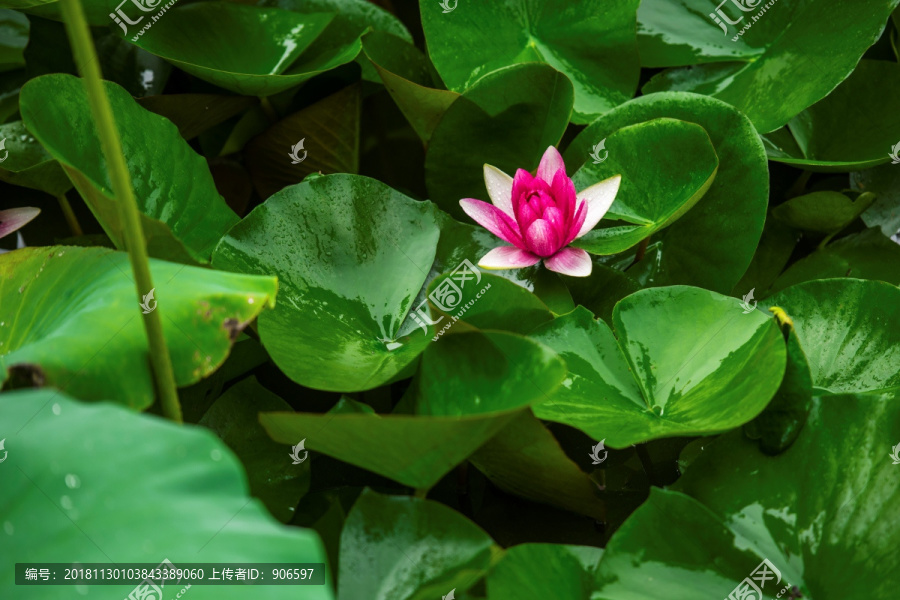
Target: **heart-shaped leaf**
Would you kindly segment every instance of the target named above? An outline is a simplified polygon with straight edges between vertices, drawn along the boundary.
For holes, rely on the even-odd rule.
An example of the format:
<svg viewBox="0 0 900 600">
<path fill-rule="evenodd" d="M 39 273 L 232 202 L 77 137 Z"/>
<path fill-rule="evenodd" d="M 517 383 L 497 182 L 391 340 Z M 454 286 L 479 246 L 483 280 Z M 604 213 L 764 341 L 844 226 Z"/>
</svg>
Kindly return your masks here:
<svg viewBox="0 0 900 600">
<path fill-rule="evenodd" d="M 546 402 L 533 406 L 535 416 L 577 427 L 597 440 L 605 439 L 608 446 L 619 448 L 656 438 L 717 433 L 745 423 L 761 412 L 778 388 L 785 368 L 785 348 L 776 324 L 759 311 L 746 310 L 734 299 L 696 288 L 679 286 L 642 290 L 620 301 L 613 310 L 613 323 L 616 333 L 581 307 L 536 330 L 531 336 L 556 351 L 566 361 L 569 373 L 566 382 Z"/>
<path fill-rule="evenodd" d="M 792 198 L 772 210 L 772 216 L 796 229 L 825 233 L 836 233 L 848 225 L 858 217 L 871 205 L 875 198 L 874 194 L 862 194 L 853 200 L 842 193 L 830 191 L 820 191 Z"/>
<path fill-rule="evenodd" d="M 280 413 L 263 414 L 260 419 L 272 438 L 280 442 L 293 444 L 306 438 L 306 447 L 356 465 L 416 488 L 430 488 L 456 465 L 461 462 L 530 404 L 542 400 L 562 381 L 565 370 L 559 358 L 543 345 L 513 334 L 498 332 L 468 332 L 446 335 L 426 350 L 418 373 L 414 400 L 417 416 L 405 415 Z"/>
<path fill-rule="evenodd" d="M 615 200 L 599 226 L 573 243 L 594 254 L 615 254 L 623 251 L 669 225 L 683 215 L 697 203 L 712 185 L 718 166 L 715 150 L 705 130 L 699 125 L 673 119 L 658 119 L 621 128 L 605 139 L 604 150 L 594 149 L 595 159 L 585 163 L 573 177 L 576 189 L 583 189 L 618 173 L 623 178 Z"/>
<path fill-rule="evenodd" d="M 334 16 L 334 12 L 303 14 L 283 10 L 225 2 L 203 2 L 174 7 L 145 32 L 129 31 L 127 36 L 129 40 L 151 53 L 161 57 L 183 70 L 211 83 L 239 94 L 262 96 L 272 95 L 296 86 L 318 74 L 354 60 L 362 48 L 358 39 L 335 45 L 323 34 Z M 247 45 L 234 42 L 252 37 L 254 43 Z"/>
<path fill-rule="evenodd" d="M 808 358 L 815 391 L 826 394 L 890 391 L 900 389 L 900 372 L 897 367 L 900 356 L 900 289 L 884 282 L 853 279 L 830 279 L 799 283 L 765 300 L 765 306 L 776 306 L 784 310 L 794 323 L 798 338 Z"/>
<path fill-rule="evenodd" d="M 705 196 L 686 214 L 658 236 L 662 243 L 658 262 L 642 261 L 635 268 L 647 271 L 648 285 L 690 284 L 728 294 L 747 269 L 761 236 L 768 202 L 768 168 L 764 150 L 757 134 L 749 120 L 733 108 L 716 99 L 685 93 L 663 93 L 640 97 L 606 114 L 582 131 L 565 152 L 566 166 L 574 170 L 591 159 L 592 148 L 620 128 L 653 119 L 670 118 L 698 124 L 704 128 L 712 141 L 720 164 L 715 179 Z"/>
<path fill-rule="evenodd" d="M 454 598 L 451 589 L 461 593 L 476 582 L 489 566 L 496 550 L 490 537 L 476 525 L 450 508 L 438 502 L 400 496 L 387 496 L 364 490 L 348 516 L 341 537 L 340 567 L 338 584 L 340 600 L 428 600 L 440 597 Z"/>
<path fill-rule="evenodd" d="M 292 379 L 311 388 L 339 391 L 354 391 L 375 388 L 391 380 L 417 358 L 430 338 L 419 331 L 401 338 L 397 333 L 422 285 L 434 259 L 439 233 L 434 205 L 414 201 L 378 181 L 358 176 L 341 174 L 312 178 L 276 193 L 232 229 L 216 249 L 213 259 L 215 267 L 247 273 L 276 274 L 281 282 L 281 302 L 259 320 L 259 335 L 275 363 Z"/>
<path fill-rule="evenodd" d="M 120 135 L 151 256 L 184 262 L 206 262 L 214 246 L 229 227 L 239 220 L 217 192 L 205 160 L 191 149 L 171 122 L 140 107 L 124 89 L 108 81 L 105 86 Z M 32 79 L 22 90 L 20 104 L 25 125 L 64 169 L 108 235 L 120 249 L 124 249 L 124 236 L 118 208 L 82 80 L 69 75 L 53 74 Z M 51 104 L 45 100 L 49 97 L 55 98 Z"/>
<path fill-rule="evenodd" d="M 449 12 L 440 3 L 430 0 L 420 0 L 419 5 L 429 54 L 437 70 L 449 89 L 462 92 L 472 87 L 479 78 L 492 71 L 518 63 L 543 62 L 561 71 L 570 79 L 575 89 L 573 122 L 586 123 L 632 97 L 637 85 L 639 73 L 635 26 L 638 1 L 630 0 L 610 3 L 594 0 L 573 3 L 562 0 L 546 0 L 538 4 L 523 0 L 505 0 L 501 2 L 485 2 L 459 6 Z"/>
<path fill-rule="evenodd" d="M 489 600 L 500 600 L 506 598 L 515 598 L 519 600 L 544 600 L 551 597 L 557 600 L 588 600 L 594 586 L 593 575 L 603 555 L 603 549 L 589 546 L 569 546 L 556 544 L 531 543 L 517 545 L 507 549 L 502 559 L 486 578 Z M 524 584 L 531 579 L 531 584 Z"/>
<path fill-rule="evenodd" d="M 33 383 L 55 387 L 81 400 L 117 399 L 134 408 L 143 409 L 151 405 L 155 395 L 147 349 L 147 341 L 141 320 L 142 303 L 136 296 L 127 254 L 104 249 L 57 246 L 49 248 L 27 248 L 0 256 L 0 377 L 4 382 L 12 375 L 30 376 Z M 273 305 L 278 282 L 272 277 L 245 276 L 153 260 L 149 263 L 155 287 L 143 297 L 143 310 L 161 309 L 163 330 L 172 360 L 177 385 L 186 386 L 214 372 L 225 359 L 237 334 L 265 308 Z"/>
<path fill-rule="evenodd" d="M 21 120 L 0 125 L 0 139 L 5 140 L 4 146 L 6 157 L 0 165 L 0 180 L 10 184 L 36 189 L 57 196 L 65 193 L 72 185 L 62 168 L 25 128 Z"/>
<path fill-rule="evenodd" d="M 641 55 L 647 66 L 689 65 L 697 62 L 724 61 L 665 71 L 652 79 L 643 89 L 644 94 L 663 90 L 684 91 L 708 94 L 731 104 L 748 116 L 761 134 L 776 130 L 802 111 L 825 97 L 853 71 L 862 55 L 880 36 L 898 0 L 812 0 L 802 3 L 737 0 L 715 4 L 707 0 L 646 0 L 641 6 Z"/>
<path fill-rule="evenodd" d="M 670 600 L 695 600 L 702 589 L 704 598 L 789 598 L 795 586 L 794 598 L 858 597 L 860 581 L 866 581 L 865 597 L 886 600 L 895 596 L 900 580 L 900 560 L 893 542 L 900 513 L 900 488 L 890 450 L 900 439 L 900 399 L 895 396 L 849 395 L 815 399 L 808 422 L 793 445 L 781 455 L 766 457 L 738 429 L 706 445 L 671 492 L 652 488 L 649 500 L 616 532 L 606 548 L 597 573 L 598 588 L 591 597 L 606 600 L 649 600 L 659 598 L 660 588 Z"/>
<path fill-rule="evenodd" d="M 16 540 L 14 552 L 0 568 L 0 586 L 22 599 L 71 600 L 74 588 L 67 585 L 26 587 L 14 584 L 14 562 L 53 563 L 159 563 L 168 558 L 177 568 L 180 563 L 324 563 L 324 548 L 313 531 L 277 524 L 258 500 L 251 498 L 240 462 L 222 442 L 203 428 L 176 425 L 153 416 L 141 415 L 108 403 L 86 405 L 53 390 L 6 393 L 0 403 L 0 422 L 4 422 L 6 439 L 0 500 L 6 536 Z M 201 600 L 247 598 L 246 586 L 199 586 L 182 593 Z M 320 585 L 303 586 L 303 599 L 330 600 L 334 598 L 327 569 L 322 569 Z M 125 598 L 135 586 L 86 586 L 82 595 L 99 598 Z M 252 596 L 264 600 L 283 598 L 286 588 L 279 586 L 254 586 Z M 164 588 L 172 599 L 181 586 L 170 582 Z"/>
<path fill-rule="evenodd" d="M 488 163 L 512 175 L 517 168 L 534 170 L 547 147 L 558 143 L 568 123 L 572 105 L 573 87 L 566 77 L 551 67 L 536 62 L 499 69 L 485 76 L 470 88 L 447 109 L 431 136 L 425 166 L 427 187 L 432 198 L 443 210 L 460 219 L 469 219 L 459 206 L 459 200 L 466 197 L 487 198 L 483 175 L 483 164 Z M 515 143 L 510 143 L 506 133 L 511 130 L 517 132 Z"/>
</svg>

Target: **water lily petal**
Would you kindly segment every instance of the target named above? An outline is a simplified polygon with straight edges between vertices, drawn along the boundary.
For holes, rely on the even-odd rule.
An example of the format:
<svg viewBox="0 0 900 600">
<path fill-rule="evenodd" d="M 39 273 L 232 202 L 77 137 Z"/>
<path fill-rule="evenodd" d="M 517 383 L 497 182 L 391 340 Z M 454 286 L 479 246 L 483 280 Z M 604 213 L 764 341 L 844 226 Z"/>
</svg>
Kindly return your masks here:
<svg viewBox="0 0 900 600">
<path fill-rule="evenodd" d="M 545 209 L 542 215 L 543 219 L 550 223 L 553 228 L 557 231 L 557 238 L 561 239 L 565 238 L 568 232 L 562 210 L 555 207 L 550 207 Z"/>
<path fill-rule="evenodd" d="M 554 254 L 560 247 L 560 238 L 555 228 L 547 221 L 543 219 L 536 219 L 528 228 L 525 233 L 526 248 L 536 254 L 543 257 L 548 257 Z"/>
<path fill-rule="evenodd" d="M 614 201 L 621 182 L 621 175 L 616 175 L 593 185 L 581 191 L 577 196 L 577 200 L 583 200 L 587 206 L 587 215 L 575 238 L 580 237 L 592 230 L 606 213 Z"/>
<path fill-rule="evenodd" d="M 576 208 L 576 200 L 577 196 L 574 184 L 564 171 L 558 171 L 553 180 L 551 187 L 551 193 L 557 206 L 562 210 L 567 222 L 570 223 L 575 214 Z"/>
<path fill-rule="evenodd" d="M 545 181 L 548 185 L 552 184 L 554 178 L 558 171 L 562 170 L 564 176 L 565 174 L 565 166 L 562 156 L 554 146 L 549 146 L 542 157 L 537 170 L 537 177 Z"/>
<path fill-rule="evenodd" d="M 592 262 L 589 254 L 583 249 L 571 247 L 565 247 L 551 257 L 544 259 L 544 265 L 551 270 L 566 275 L 577 277 L 585 277 L 590 275 L 592 270 Z"/>
<path fill-rule="evenodd" d="M 540 261 L 540 257 L 535 255 L 530 252 L 511 246 L 504 246 L 495 248 L 490 251 L 479 261 L 478 266 L 489 270 L 522 268 L 534 265 Z"/>
<path fill-rule="evenodd" d="M 19 207 L 0 211 L 0 238 L 1 238 L 19 229 L 32 220 L 40 213 L 40 209 L 32 207 Z"/>
<path fill-rule="evenodd" d="M 564 241 L 563 246 L 566 246 L 572 242 L 578 235 L 582 226 L 584 223 L 587 216 L 587 203 L 583 201 L 578 201 L 578 208 L 572 222 L 569 227 L 569 232 Z"/>
<path fill-rule="evenodd" d="M 475 199 L 468 198 L 460 200 L 460 204 L 465 213 L 480 225 L 498 237 L 505 241 L 521 248 L 525 246 L 515 221 L 500 209 L 488 203 Z"/>
<path fill-rule="evenodd" d="M 484 179 L 487 191 L 493 204 L 508 215 L 514 218 L 514 214 L 512 206 L 512 194 L 513 178 L 495 167 L 485 164 L 484 167 Z"/>
</svg>

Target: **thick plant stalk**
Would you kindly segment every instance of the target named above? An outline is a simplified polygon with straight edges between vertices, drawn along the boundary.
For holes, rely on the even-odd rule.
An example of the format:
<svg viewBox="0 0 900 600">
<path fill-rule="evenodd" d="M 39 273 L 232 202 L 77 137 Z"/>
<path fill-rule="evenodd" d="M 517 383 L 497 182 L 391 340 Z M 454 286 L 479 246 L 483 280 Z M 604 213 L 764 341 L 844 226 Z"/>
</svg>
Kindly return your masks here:
<svg viewBox="0 0 900 600">
<path fill-rule="evenodd" d="M 124 228 L 124 236 L 135 279 L 138 299 L 154 289 L 151 276 L 145 240 L 140 222 L 140 215 L 108 97 L 104 89 L 97 56 L 80 0 L 62 0 L 60 3 L 67 31 L 79 71 L 84 81 L 93 119 L 97 128 L 103 154 L 106 160 L 114 194 L 118 202 L 120 218 Z M 177 394 L 173 368 L 163 334 L 160 315 L 161 308 L 145 314 L 143 320 L 149 344 L 150 358 L 164 415 L 176 422 L 182 422 L 182 413 Z"/>
</svg>

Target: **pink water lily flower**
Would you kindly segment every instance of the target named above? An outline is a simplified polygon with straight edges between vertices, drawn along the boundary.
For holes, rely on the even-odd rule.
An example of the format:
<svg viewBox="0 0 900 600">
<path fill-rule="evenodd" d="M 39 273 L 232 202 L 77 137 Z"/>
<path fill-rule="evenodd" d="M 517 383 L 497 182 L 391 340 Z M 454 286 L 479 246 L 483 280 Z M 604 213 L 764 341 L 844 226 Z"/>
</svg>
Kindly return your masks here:
<svg viewBox="0 0 900 600">
<path fill-rule="evenodd" d="M 573 182 L 567 175 L 562 157 L 555 147 L 550 146 L 543 155 L 535 176 L 522 169 L 518 169 L 514 179 L 491 165 L 484 165 L 485 184 L 493 204 L 470 198 L 460 200 L 461 207 L 473 220 L 512 246 L 502 246 L 492 249 L 477 264 L 486 269 L 516 269 L 534 265 L 542 260 L 547 268 L 566 275 L 584 277 L 591 274 L 592 264 L 589 254 L 582 249 L 569 246 L 571 242 L 593 229 L 612 205 L 620 185 L 621 176 L 617 175 L 593 185 L 576 194 Z"/>
</svg>

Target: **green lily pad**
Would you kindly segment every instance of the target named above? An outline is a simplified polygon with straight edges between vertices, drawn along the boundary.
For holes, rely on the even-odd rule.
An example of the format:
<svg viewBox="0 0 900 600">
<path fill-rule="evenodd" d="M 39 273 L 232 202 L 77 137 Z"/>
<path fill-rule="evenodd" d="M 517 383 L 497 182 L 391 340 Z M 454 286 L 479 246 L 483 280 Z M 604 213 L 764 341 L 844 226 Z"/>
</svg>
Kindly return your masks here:
<svg viewBox="0 0 900 600">
<path fill-rule="evenodd" d="M 0 571 L 0 585 L 22 599 L 69 600 L 75 592 L 71 586 L 14 586 L 14 562 L 54 563 L 161 563 L 168 558 L 176 567 L 187 562 L 228 563 L 325 563 L 325 552 L 315 532 L 276 523 L 259 501 L 251 498 L 241 465 L 229 449 L 207 430 L 192 426 L 179 426 L 153 416 L 140 415 L 109 403 L 86 405 L 50 389 L 4 394 L 0 407 L 0 419 L 5 426 L 4 484 L 0 489 L 5 535 L 16 541 Z M 247 588 L 240 586 L 193 586 L 184 595 L 202 600 L 247 598 Z M 87 586 L 77 594 L 90 598 L 125 598 L 135 585 Z M 330 600 L 334 598 L 326 567 L 320 584 L 303 587 L 304 600 Z M 253 597 L 265 600 L 283 598 L 285 589 L 278 586 L 253 587 Z M 182 585 L 164 587 L 172 598 Z"/>
<path fill-rule="evenodd" d="M 688 68 L 668 70 L 657 75 L 642 89 L 645 94 L 661 91 L 683 91 L 707 94 L 731 104 L 747 115 L 760 133 L 768 133 L 786 124 L 796 115 L 825 97 L 850 75 L 865 51 L 879 38 L 892 11 L 898 4 L 897 0 L 813 0 L 800 4 L 782 2 L 766 3 L 760 0 L 716 4 L 705 0 L 648 0 L 641 6 L 641 54 L 646 66 L 696 65 Z M 718 13 L 719 25 L 708 15 Z M 726 21 L 739 21 L 736 25 L 727 25 Z"/>
<path fill-rule="evenodd" d="M 203 2 L 174 7 L 141 36 L 129 30 L 128 39 L 145 50 L 166 60 L 181 69 L 213 84 L 239 94 L 262 96 L 272 95 L 296 86 L 321 73 L 354 60 L 361 50 L 360 39 L 334 46 L 322 35 L 335 14 L 331 13 L 302 14 L 278 9 L 244 5 L 230 2 Z M 252 37 L 254 43 L 247 45 L 234 42 Z"/>
<path fill-rule="evenodd" d="M 381 415 L 362 413 L 315 414 L 299 413 L 273 413 L 261 415 L 260 421 L 274 440 L 294 444 L 306 438 L 306 447 L 361 467 L 416 488 L 430 488 L 455 466 L 469 456 L 529 405 L 542 399 L 561 382 L 565 371 L 562 362 L 550 350 L 526 338 L 504 332 L 467 332 L 446 335 L 426 349 L 417 378 L 414 401 L 417 415 Z"/>
<path fill-rule="evenodd" d="M 311 173 L 358 173 L 359 155 L 359 139 L 361 98 L 359 85 L 351 85 L 277 122 L 245 146 L 245 163 L 261 198 L 267 198 L 288 185 L 298 183 Z M 301 145 L 294 154 L 301 160 L 297 161 L 290 156 L 297 144 Z"/>
<path fill-rule="evenodd" d="M 427 61 L 418 49 L 409 44 L 401 45 L 388 34 L 373 32 L 363 37 L 363 50 L 389 93 L 420 138 L 427 144 L 435 128 L 451 104 L 461 96 L 458 92 L 432 88 L 433 84 Z"/>
<path fill-rule="evenodd" d="M 831 191 L 820 191 L 793 198 L 773 209 L 772 216 L 796 229 L 825 233 L 835 233 L 846 227 L 864 212 L 875 200 L 875 195 L 870 193 L 861 194 L 857 198 L 852 199 L 842 193 Z"/>
<path fill-rule="evenodd" d="M 582 306 L 535 331 L 530 336 L 555 350 L 568 364 L 568 379 L 548 400 L 532 407 L 537 417 L 574 426 L 597 440 L 605 439 L 608 447 L 619 448 L 657 438 L 718 433 L 745 423 L 761 412 L 779 387 L 785 367 L 785 347 L 774 321 L 759 311 L 745 312 L 737 300 L 697 288 L 679 286 L 642 290 L 620 301 L 614 309 L 612 322 L 618 338 L 607 324 L 597 320 Z"/>
<path fill-rule="evenodd" d="M 124 89 L 107 81 L 105 88 L 115 117 L 151 256 L 184 262 L 206 262 L 219 239 L 238 219 L 217 192 L 205 160 L 191 149 L 171 122 L 140 107 Z M 20 104 L 25 125 L 62 166 L 106 232 L 119 249 L 124 249 L 124 235 L 118 208 L 82 81 L 70 75 L 54 74 L 31 79 L 22 89 Z M 45 100 L 49 97 L 55 98 L 51 104 Z"/>
<path fill-rule="evenodd" d="M 254 210 L 224 237 L 214 253 L 213 264 L 218 268 L 240 272 L 277 275 L 281 284 L 280 300 L 274 311 L 264 313 L 259 321 L 259 336 L 276 364 L 294 381 L 311 388 L 335 391 L 358 391 L 382 386 L 404 370 L 421 353 L 431 336 L 418 330 L 401 338 L 397 333 L 432 265 L 439 234 L 435 207 L 430 203 L 416 202 L 380 182 L 360 176 L 337 174 L 310 179 L 278 192 Z"/>
<path fill-rule="evenodd" d="M 614 254 L 624 251 L 677 220 L 695 205 L 710 188 L 718 169 L 718 160 L 709 136 L 700 125 L 672 119 L 658 119 L 621 128 L 605 139 L 605 150 L 595 152 L 597 158 L 585 163 L 572 178 L 577 190 L 619 174 L 623 177 L 615 200 L 598 227 L 575 241 L 573 245 L 595 254 Z"/>
<path fill-rule="evenodd" d="M 65 193 L 72 185 L 62 168 L 34 137 L 25 128 L 21 120 L 0 125 L 0 139 L 5 140 L 4 146 L 9 155 L 0 165 L 0 180 L 10 184 L 36 189 L 57 196 Z"/>
<path fill-rule="evenodd" d="M 449 507 L 437 502 L 402 496 L 382 495 L 367 489 L 363 492 L 348 515 L 341 537 L 340 566 L 338 584 L 339 600 L 355 600 L 363 598 L 374 600 L 429 600 L 450 595 L 451 589 L 461 593 L 475 582 L 488 568 L 496 551 L 490 536 L 476 525 Z"/>
<path fill-rule="evenodd" d="M 260 499 L 274 516 L 283 522 L 289 522 L 300 499 L 309 489 L 310 474 L 308 462 L 295 465 L 289 456 L 289 448 L 272 440 L 258 422 L 258 414 L 263 411 L 290 411 L 290 406 L 285 401 L 263 387 L 251 376 L 235 385 L 216 400 L 200 420 L 199 424 L 207 427 L 216 433 L 238 457 L 247 471 L 251 494 Z"/>
<path fill-rule="evenodd" d="M 765 300 L 764 305 L 781 307 L 790 317 L 809 362 L 815 392 L 821 394 L 837 394 L 891 391 L 900 389 L 900 372 L 897 367 L 900 356 L 900 289 L 888 283 L 847 278 L 810 281 L 795 285 Z"/>
<path fill-rule="evenodd" d="M 694 285 L 723 293 L 729 293 L 748 267 L 761 236 L 768 203 L 768 167 L 764 150 L 757 134 L 749 120 L 733 108 L 715 99 L 687 93 L 662 93 L 639 97 L 608 113 L 583 130 L 570 145 L 564 155 L 567 167 L 573 170 L 587 162 L 594 147 L 620 128 L 654 119 L 671 118 L 698 124 L 704 128 L 712 141 L 720 164 L 715 179 L 706 194 L 689 212 L 658 235 L 662 250 L 657 261 L 642 260 L 635 268 L 649 271 L 649 284 L 658 286 L 678 284 Z"/>
<path fill-rule="evenodd" d="M 603 549 L 589 546 L 571 546 L 556 544 L 531 543 L 517 545 L 507 549 L 502 559 L 486 578 L 489 600 L 500 600 L 513 597 L 519 600 L 545 600 L 550 597 L 559 600 L 588 600 L 594 586 L 593 575 L 603 555 Z"/>
<path fill-rule="evenodd" d="M 536 62 L 504 68 L 486 75 L 470 88 L 447 109 L 431 136 L 425 164 L 426 184 L 431 197 L 443 210 L 464 221 L 468 218 L 459 206 L 459 200 L 468 197 L 488 199 L 484 182 L 483 165 L 488 163 L 509 174 L 514 174 L 517 168 L 535 169 L 547 147 L 558 143 L 568 123 L 573 97 L 573 88 L 565 76 L 551 67 Z M 517 131 L 516 143 L 509 143 L 508 131 Z"/>
<path fill-rule="evenodd" d="M 888 162 L 900 137 L 900 64 L 885 61 L 862 60 L 850 76 L 827 96 L 792 119 L 785 128 L 763 138 L 769 159 L 813 171 L 839 172 L 864 169 Z"/>
<path fill-rule="evenodd" d="M 627 0 L 611 4 L 596 0 L 573 3 L 562 0 L 546 0 L 538 4 L 522 0 L 506 0 L 502 2 L 483 2 L 460 6 L 448 13 L 439 2 L 420 0 L 419 5 L 429 54 L 438 72 L 449 89 L 459 92 L 472 88 L 487 73 L 515 64 L 531 62 L 543 62 L 562 72 L 574 84 L 575 96 L 573 122 L 583 124 L 631 98 L 636 90 L 640 70 L 635 31 L 637 0 Z"/>
<path fill-rule="evenodd" d="M 856 234 L 852 234 L 831 243 L 792 264 L 774 283 L 771 289 L 773 293 L 805 281 L 820 279 L 847 277 L 885 281 L 894 285 L 900 285 L 900 246 L 883 235 L 880 229 L 871 228 Z"/>
<path fill-rule="evenodd" d="M 755 573 L 752 582 L 769 598 L 788 598 L 795 585 L 803 598 L 858 597 L 860 582 L 865 582 L 864 597 L 882 600 L 893 598 L 900 583 L 900 559 L 893 544 L 900 515 L 900 488 L 896 484 L 896 467 L 888 454 L 900 438 L 900 403 L 896 396 L 848 395 L 815 399 L 808 422 L 796 441 L 785 453 L 767 458 L 739 431 L 731 432 L 708 444 L 675 486 L 676 491 L 651 490 L 650 497 L 615 534 L 607 546 L 597 574 L 597 589 L 592 597 L 605 600 L 647 600 L 659 598 L 659 590 L 664 589 L 668 600 L 695 600 L 702 589 L 704 598 L 725 598 Z M 758 567 L 765 565 L 769 575 L 761 582 Z"/>
<path fill-rule="evenodd" d="M 105 249 L 58 246 L 47 248 L 26 248 L 0 256 L 0 377 L 5 382 L 12 374 L 27 374 L 38 384 L 55 387 L 81 400 L 117 399 L 134 408 L 145 409 L 153 403 L 155 395 L 141 313 L 141 299 L 136 296 L 127 254 Z M 237 334 L 265 308 L 273 305 L 278 282 L 272 277 L 245 276 L 153 260 L 149 263 L 155 287 L 144 306 L 161 311 L 163 332 L 171 355 L 177 386 L 187 386 L 214 372 L 225 359 Z"/>
</svg>

